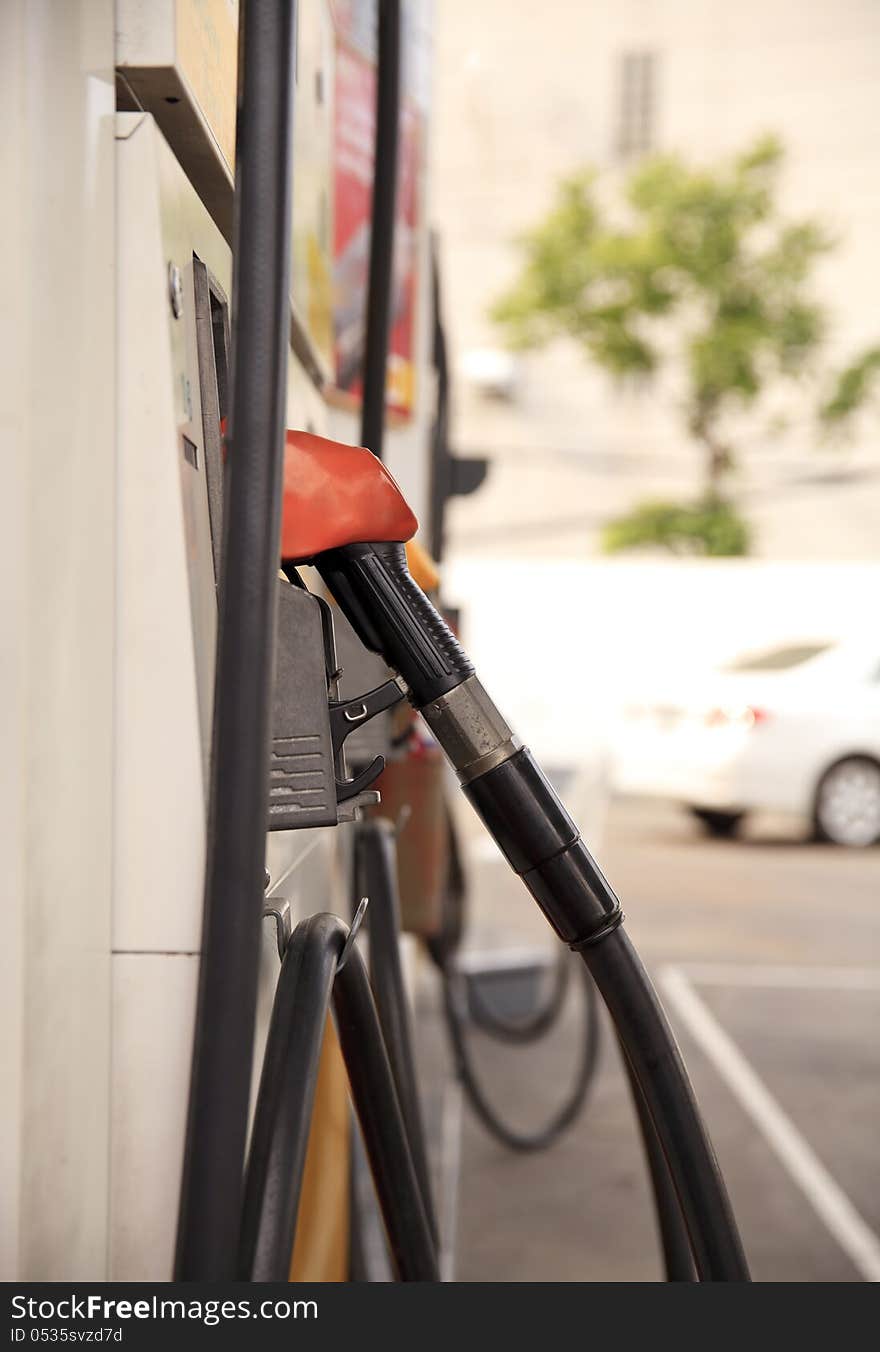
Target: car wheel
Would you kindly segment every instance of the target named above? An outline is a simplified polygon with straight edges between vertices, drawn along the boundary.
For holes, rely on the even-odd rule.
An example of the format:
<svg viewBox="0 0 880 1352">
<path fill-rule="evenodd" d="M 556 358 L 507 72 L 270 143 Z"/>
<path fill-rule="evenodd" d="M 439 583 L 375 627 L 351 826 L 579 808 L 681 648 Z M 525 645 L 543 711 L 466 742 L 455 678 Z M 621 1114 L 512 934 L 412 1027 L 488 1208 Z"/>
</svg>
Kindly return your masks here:
<svg viewBox="0 0 880 1352">
<path fill-rule="evenodd" d="M 814 817 L 817 835 L 835 844 L 857 848 L 867 847 L 880 842 L 880 764 L 868 757 L 850 756 L 836 763 L 825 772 L 817 788 Z"/>
<path fill-rule="evenodd" d="M 691 814 L 700 824 L 706 833 L 713 837 L 720 838 L 729 838 L 734 836 L 742 824 L 745 814 L 741 812 L 728 812 L 691 806 L 689 810 Z"/>
</svg>

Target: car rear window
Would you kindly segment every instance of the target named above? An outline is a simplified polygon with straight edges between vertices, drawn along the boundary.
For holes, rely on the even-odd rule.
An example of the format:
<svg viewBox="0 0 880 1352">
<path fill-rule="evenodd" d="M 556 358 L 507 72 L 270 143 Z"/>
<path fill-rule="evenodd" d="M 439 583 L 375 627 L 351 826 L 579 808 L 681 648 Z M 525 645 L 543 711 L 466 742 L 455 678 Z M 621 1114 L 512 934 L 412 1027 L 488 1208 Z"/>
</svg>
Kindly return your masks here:
<svg viewBox="0 0 880 1352">
<path fill-rule="evenodd" d="M 768 671 L 785 670 L 802 665 L 820 654 L 829 650 L 832 645 L 826 642 L 817 642 L 779 646 L 740 656 L 721 668 L 726 672 Z"/>
</svg>

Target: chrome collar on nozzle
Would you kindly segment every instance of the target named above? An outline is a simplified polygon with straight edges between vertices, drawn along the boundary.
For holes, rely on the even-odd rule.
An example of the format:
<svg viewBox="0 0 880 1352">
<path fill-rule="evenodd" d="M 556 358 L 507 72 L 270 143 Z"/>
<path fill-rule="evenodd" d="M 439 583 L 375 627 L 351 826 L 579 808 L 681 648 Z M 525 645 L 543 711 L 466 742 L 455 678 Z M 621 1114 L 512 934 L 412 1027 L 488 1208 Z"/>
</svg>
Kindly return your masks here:
<svg viewBox="0 0 880 1352">
<path fill-rule="evenodd" d="M 421 713 L 457 772 L 460 782 L 465 785 L 509 759 L 522 747 L 522 742 L 513 732 L 488 695 L 476 676 L 471 676 L 456 687 L 420 708 Z"/>
</svg>

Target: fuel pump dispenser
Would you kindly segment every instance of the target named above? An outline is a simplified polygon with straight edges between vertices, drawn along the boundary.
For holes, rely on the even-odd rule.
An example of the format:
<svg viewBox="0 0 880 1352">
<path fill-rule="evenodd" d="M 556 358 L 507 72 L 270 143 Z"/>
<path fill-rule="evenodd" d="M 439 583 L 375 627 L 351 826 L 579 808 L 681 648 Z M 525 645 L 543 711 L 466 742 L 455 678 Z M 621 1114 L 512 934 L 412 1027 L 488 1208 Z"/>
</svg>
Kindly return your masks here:
<svg viewBox="0 0 880 1352">
<path fill-rule="evenodd" d="M 277 731 L 272 763 L 289 822 L 312 810 L 285 777 L 298 773 L 298 739 L 311 738 L 324 749 L 324 779 L 314 787 L 329 818 L 345 798 L 367 790 L 375 764 L 347 786 L 338 769 L 345 724 L 379 711 L 404 693 L 443 749 L 473 807 L 561 940 L 583 958 L 609 1010 L 635 1084 L 647 1134 L 659 1144 L 700 1280 L 747 1281 L 748 1271 L 727 1194 L 678 1049 L 647 975 L 625 933 L 621 904 L 531 753 L 495 706 L 464 650 L 408 571 L 405 543 L 416 531 L 416 519 L 387 470 L 370 451 L 301 432 L 284 436 L 278 372 L 287 337 L 272 293 L 287 293 L 282 243 L 289 227 L 292 6 L 270 0 L 244 7 L 239 127 L 232 406 L 234 430 L 224 540 L 204 944 L 178 1247 L 178 1277 L 229 1277 L 236 1269 L 248 1079 L 250 1071 L 263 839 L 269 793 L 269 703 L 278 553 L 288 571 L 312 564 L 365 647 L 380 656 L 396 677 L 358 701 L 341 704 L 331 698 L 334 658 L 323 611 L 314 691 L 328 689 L 327 718 L 318 731 L 294 709 Z M 340 929 L 324 925 L 325 939 L 313 939 L 320 1009 L 351 945 Z M 405 1192 L 414 1203 L 413 1266 L 403 1257 L 400 1274 L 426 1277 L 433 1271 L 430 1238 L 413 1186 L 413 1161 L 404 1150 Z M 359 1086 L 359 1112 L 385 1141 L 374 1157 L 374 1175 L 381 1181 L 396 1113 L 382 1130 L 356 1057 L 348 1065 Z M 390 2 L 379 9 L 391 46 L 400 7 Z M 555 653 L 535 654 L 536 679 L 550 679 Z M 258 1203 L 253 1243 L 258 1253 L 265 1207 Z M 376 1068 L 376 1094 L 386 1077 L 384 1051 Z M 270 1144 L 279 1140 L 275 1115 L 266 1127 Z M 317 645 L 319 625 L 313 609 L 309 631 Z M 354 1022 L 370 1021 L 368 1000 Z M 332 795 L 326 769 L 335 765 Z M 286 1243 L 290 1216 L 279 1232 Z"/>
<path fill-rule="evenodd" d="M 36 250 L 32 268 L 65 279 L 63 341 L 64 399 L 97 407 L 78 414 L 72 469 L 91 476 L 99 420 L 101 486 L 73 498 L 103 540 L 100 563 L 86 579 L 71 545 L 64 555 L 78 581 L 76 624 L 97 624 L 83 597 L 101 578 L 101 661 L 83 667 L 73 698 L 84 705 L 96 672 L 109 709 L 91 778 L 62 777 L 70 810 L 100 791 L 107 812 L 101 834 L 64 836 L 47 883 L 15 894 L 40 900 L 21 955 L 33 1035 L 16 1071 L 22 1217 L 13 1221 L 27 1276 L 167 1279 L 186 1281 L 286 1276 L 320 1047 L 330 1000 L 401 1278 L 436 1280 L 436 1232 L 401 1000 L 400 970 L 387 963 L 395 933 L 393 905 L 385 915 L 385 959 L 371 963 L 382 998 L 375 1000 L 355 940 L 358 921 L 307 913 L 287 934 L 279 904 L 266 897 L 266 859 L 284 850 L 306 912 L 337 906 L 339 875 L 358 845 L 350 823 L 375 800 L 380 752 L 348 772 L 348 737 L 406 699 L 426 724 L 487 829 L 564 944 L 582 957 L 609 1009 L 634 1083 L 668 1250 L 685 1276 L 691 1255 L 700 1280 L 745 1280 L 749 1276 L 725 1189 L 672 1033 L 624 928 L 622 907 L 540 767 L 484 689 L 467 654 L 408 570 L 406 550 L 418 520 L 383 459 L 401 23 L 400 0 L 379 0 L 378 147 L 361 447 L 286 426 L 329 427 L 316 353 L 290 300 L 297 6 L 294 0 L 243 0 L 238 8 L 238 116 L 223 102 L 232 85 L 212 62 L 235 70 L 233 5 L 215 7 L 224 27 L 181 54 L 197 24 L 176 24 L 176 7 L 120 0 L 118 7 L 32 7 L 64 92 L 80 39 L 99 30 L 111 97 L 90 76 L 61 120 L 80 158 L 66 167 L 95 194 L 104 216 L 79 211 L 76 242 L 103 321 L 87 333 L 114 362 L 112 381 L 71 376 L 67 318 L 76 294 L 62 238 L 48 268 Z M 342 697 L 332 606 L 303 585 L 303 567 L 312 566 L 364 650 L 388 671 Z M 66 725 L 47 701 L 46 737 L 27 747 L 35 775 L 54 771 L 54 748 L 84 709 L 71 707 Z M 387 831 L 362 837 L 359 863 L 377 890 L 390 871 Z M 555 681 L 558 653 L 534 651 L 523 616 L 521 645 L 538 681 Z M 36 840 L 49 778 L 34 780 L 21 835 Z M 190 95 L 198 82 L 223 108 L 218 122 Z M 266 911 L 278 911 L 282 975 L 265 924 Z M 75 1115 L 77 1082 L 95 1093 L 88 1114 Z M 43 227 L 58 196 L 53 186 L 32 216 Z M 51 980 L 75 955 L 76 981 Z M 329 126 L 321 79 L 310 94 Z M 436 434 L 445 454 L 445 407 Z M 267 1023 L 267 1054 L 255 1075 Z M 220 425 L 228 417 L 226 461 Z"/>
</svg>

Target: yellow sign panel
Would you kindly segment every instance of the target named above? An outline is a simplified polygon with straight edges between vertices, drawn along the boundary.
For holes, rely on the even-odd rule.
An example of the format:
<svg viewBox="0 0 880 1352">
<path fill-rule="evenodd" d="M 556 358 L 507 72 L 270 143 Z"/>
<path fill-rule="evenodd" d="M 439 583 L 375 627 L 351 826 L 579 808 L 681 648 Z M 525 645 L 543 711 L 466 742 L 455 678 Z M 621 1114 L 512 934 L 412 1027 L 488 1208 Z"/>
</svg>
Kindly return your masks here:
<svg viewBox="0 0 880 1352">
<path fill-rule="evenodd" d="M 117 0 L 117 59 L 124 89 L 132 96 L 132 106 L 151 112 L 188 177 L 228 241 L 232 242 L 238 46 L 239 0 Z M 294 189 L 292 234 L 291 341 L 294 352 L 319 386 L 329 378 L 333 364 L 333 234 L 334 230 L 333 163 L 334 32 L 328 0 L 310 0 L 298 8 L 296 107 L 294 119 Z M 373 14 L 369 0 L 356 0 L 364 15 Z"/>
<path fill-rule="evenodd" d="M 231 174 L 234 164 L 236 109 L 238 21 L 238 0 L 178 0 L 176 7 L 177 33 L 177 60 L 179 68 L 191 90 Z"/>
</svg>

